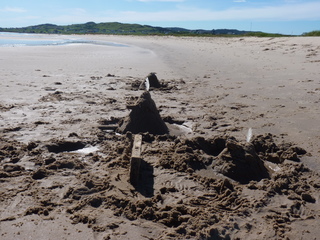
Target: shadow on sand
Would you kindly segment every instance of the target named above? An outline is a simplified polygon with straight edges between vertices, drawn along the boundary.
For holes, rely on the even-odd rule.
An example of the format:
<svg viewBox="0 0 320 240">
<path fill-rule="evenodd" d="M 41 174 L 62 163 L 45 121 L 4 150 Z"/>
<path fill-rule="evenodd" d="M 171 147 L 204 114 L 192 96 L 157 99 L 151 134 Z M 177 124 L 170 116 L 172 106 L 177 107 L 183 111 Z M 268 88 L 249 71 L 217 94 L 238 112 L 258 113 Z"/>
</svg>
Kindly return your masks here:
<svg viewBox="0 0 320 240">
<path fill-rule="evenodd" d="M 147 162 L 142 159 L 141 162 L 140 169 L 140 173 L 138 181 L 136 185 L 135 184 L 135 189 L 144 196 L 147 197 L 153 197 L 154 195 L 154 174 L 153 176 L 154 171 L 153 166 Z"/>
</svg>

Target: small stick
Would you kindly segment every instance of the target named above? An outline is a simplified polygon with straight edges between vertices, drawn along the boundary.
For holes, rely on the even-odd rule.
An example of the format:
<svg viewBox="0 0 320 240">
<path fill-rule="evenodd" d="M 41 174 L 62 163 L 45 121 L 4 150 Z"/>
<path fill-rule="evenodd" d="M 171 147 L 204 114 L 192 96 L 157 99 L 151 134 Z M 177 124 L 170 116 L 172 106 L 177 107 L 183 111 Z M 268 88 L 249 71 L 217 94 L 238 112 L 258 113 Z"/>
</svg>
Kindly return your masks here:
<svg viewBox="0 0 320 240">
<path fill-rule="evenodd" d="M 130 183 L 135 186 L 136 185 L 138 184 L 139 176 L 140 172 L 141 158 L 141 153 L 142 139 L 142 135 L 138 134 L 134 136 L 134 140 L 132 150 L 132 152 L 130 164 Z"/>
</svg>

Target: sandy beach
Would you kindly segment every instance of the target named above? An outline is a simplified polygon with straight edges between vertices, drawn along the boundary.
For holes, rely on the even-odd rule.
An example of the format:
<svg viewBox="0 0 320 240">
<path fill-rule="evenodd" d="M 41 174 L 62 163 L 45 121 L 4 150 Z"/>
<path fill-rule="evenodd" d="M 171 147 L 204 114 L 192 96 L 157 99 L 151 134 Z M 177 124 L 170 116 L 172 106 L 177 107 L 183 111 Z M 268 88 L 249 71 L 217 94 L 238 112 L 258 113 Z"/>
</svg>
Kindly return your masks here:
<svg viewBox="0 0 320 240">
<path fill-rule="evenodd" d="M 110 45 L 88 44 L 72 44 L 57 46 L 0 47 L 0 238 L 4 240 L 21 239 L 262 239 L 315 239 L 319 237 L 320 199 L 320 37 L 246 38 L 208 38 L 148 36 L 97 36 L 85 35 L 83 39 L 115 43 Z M 150 89 L 150 94 L 170 132 L 164 135 L 142 134 L 142 163 L 137 187 L 129 184 L 129 173 L 132 136 L 115 130 L 121 121 L 130 114 L 129 103 L 136 101 L 144 92 L 139 86 L 150 72 L 155 72 L 162 87 Z M 249 128 L 253 136 L 247 141 Z"/>
</svg>

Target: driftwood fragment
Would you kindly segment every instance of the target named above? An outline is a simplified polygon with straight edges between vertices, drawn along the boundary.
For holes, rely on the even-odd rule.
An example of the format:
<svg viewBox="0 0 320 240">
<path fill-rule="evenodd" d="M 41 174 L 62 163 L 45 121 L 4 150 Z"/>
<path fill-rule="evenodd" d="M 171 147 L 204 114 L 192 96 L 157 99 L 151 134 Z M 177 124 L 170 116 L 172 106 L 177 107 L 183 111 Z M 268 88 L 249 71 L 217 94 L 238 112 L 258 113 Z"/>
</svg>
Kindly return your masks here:
<svg viewBox="0 0 320 240">
<path fill-rule="evenodd" d="M 111 130 L 115 131 L 118 127 L 118 125 L 114 124 L 110 125 L 98 125 L 98 128 L 101 130 Z"/>
<path fill-rule="evenodd" d="M 141 161 L 141 151 L 142 139 L 142 135 L 138 134 L 137 133 L 134 137 L 134 140 L 132 149 L 132 153 L 130 163 L 130 183 L 134 186 L 136 186 L 138 182 L 139 178 Z"/>
</svg>

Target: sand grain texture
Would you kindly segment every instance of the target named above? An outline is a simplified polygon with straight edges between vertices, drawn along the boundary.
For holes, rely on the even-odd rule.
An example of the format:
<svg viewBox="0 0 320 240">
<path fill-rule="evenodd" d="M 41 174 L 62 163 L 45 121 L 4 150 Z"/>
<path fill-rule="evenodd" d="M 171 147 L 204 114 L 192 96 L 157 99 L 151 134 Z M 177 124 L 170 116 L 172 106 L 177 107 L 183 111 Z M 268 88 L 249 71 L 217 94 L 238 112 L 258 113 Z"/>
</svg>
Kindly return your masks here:
<svg viewBox="0 0 320 240">
<path fill-rule="evenodd" d="M 103 46 L 84 44 L 60 46 L 25 47 L 0 47 L 0 238 L 5 240 L 18 239 L 283 239 L 315 239 L 319 236 L 320 158 L 319 106 L 320 96 L 320 38 L 199 38 L 108 36 L 85 36 L 89 39 L 125 44 L 126 47 Z M 130 113 L 127 104 L 136 101 L 144 91 L 138 88 L 150 72 L 155 72 L 162 87 L 149 91 L 170 133 L 162 135 L 142 133 L 140 177 L 135 188 L 128 182 L 132 140 L 132 135 L 115 132 L 119 125 Z M 254 135 L 248 144 L 246 134 L 251 127 Z"/>
</svg>

